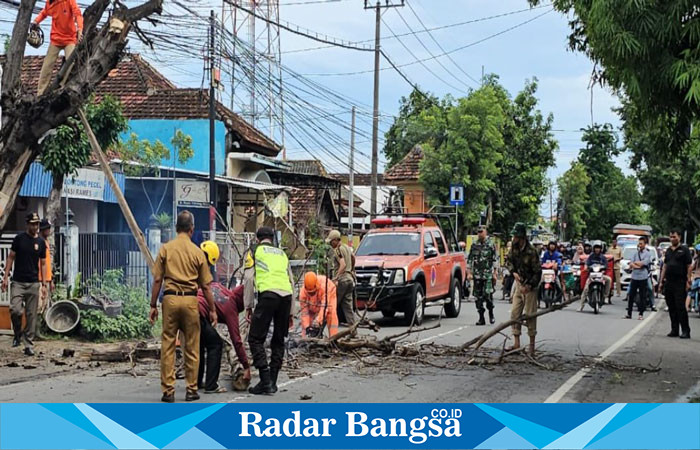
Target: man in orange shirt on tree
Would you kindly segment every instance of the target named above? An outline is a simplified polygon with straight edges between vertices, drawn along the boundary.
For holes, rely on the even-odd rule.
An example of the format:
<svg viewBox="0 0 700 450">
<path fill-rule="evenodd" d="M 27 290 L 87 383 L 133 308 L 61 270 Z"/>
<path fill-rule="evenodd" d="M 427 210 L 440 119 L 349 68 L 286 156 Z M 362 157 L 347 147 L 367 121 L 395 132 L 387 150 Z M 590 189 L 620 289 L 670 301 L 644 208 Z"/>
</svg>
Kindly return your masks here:
<svg viewBox="0 0 700 450">
<path fill-rule="evenodd" d="M 74 50 L 77 43 L 82 40 L 83 20 L 82 14 L 75 0 L 48 0 L 44 8 L 33 22 L 32 27 L 38 28 L 40 23 L 47 17 L 51 17 L 52 21 L 50 37 L 50 44 L 41 69 L 38 86 L 37 95 L 40 96 L 44 93 L 50 81 L 53 67 L 61 50 L 63 50 L 66 58 L 70 56 Z"/>
</svg>

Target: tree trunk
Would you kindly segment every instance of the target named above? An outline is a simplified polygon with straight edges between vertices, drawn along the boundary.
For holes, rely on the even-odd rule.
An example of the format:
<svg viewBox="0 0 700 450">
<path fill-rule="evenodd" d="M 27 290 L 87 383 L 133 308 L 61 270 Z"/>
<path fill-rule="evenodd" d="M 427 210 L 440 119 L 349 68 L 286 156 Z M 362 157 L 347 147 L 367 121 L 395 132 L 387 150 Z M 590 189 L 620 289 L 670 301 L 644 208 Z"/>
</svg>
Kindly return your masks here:
<svg viewBox="0 0 700 450">
<path fill-rule="evenodd" d="M 84 19 L 85 24 L 84 39 L 77 47 L 45 94 L 40 97 L 26 95 L 21 86 L 20 79 L 21 65 L 26 44 L 27 31 L 35 0 L 22 0 L 17 17 L 3 74 L 2 95 L 0 99 L 3 110 L 3 123 L 0 132 L 0 229 L 4 228 L 25 176 L 40 150 L 38 142 L 46 133 L 64 123 L 68 117 L 74 116 L 82 105 L 86 102 L 97 86 L 117 64 L 122 57 L 128 33 L 133 23 L 154 13 L 161 13 L 162 0 L 150 0 L 142 5 L 130 9 L 118 7 L 106 24 L 98 29 L 97 25 L 109 4 L 109 0 L 97 0 L 85 10 Z M 110 30 L 110 24 L 118 25 Z"/>
<path fill-rule="evenodd" d="M 54 228 L 53 232 L 49 234 L 48 243 L 51 254 L 52 255 L 51 262 L 54 267 L 51 268 L 54 274 L 55 272 L 56 256 L 55 233 L 59 227 L 61 207 L 61 200 L 63 184 L 65 176 L 63 175 L 55 175 L 54 173 L 52 188 L 47 203 L 46 217 Z"/>
</svg>

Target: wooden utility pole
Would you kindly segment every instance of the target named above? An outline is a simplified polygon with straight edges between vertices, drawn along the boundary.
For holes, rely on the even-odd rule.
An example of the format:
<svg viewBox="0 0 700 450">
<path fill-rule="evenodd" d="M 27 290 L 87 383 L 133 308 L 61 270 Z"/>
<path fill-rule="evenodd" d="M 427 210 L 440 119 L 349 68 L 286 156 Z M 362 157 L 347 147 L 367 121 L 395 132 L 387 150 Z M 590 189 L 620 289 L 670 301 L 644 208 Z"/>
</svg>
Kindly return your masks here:
<svg viewBox="0 0 700 450">
<path fill-rule="evenodd" d="M 353 240 L 354 225 L 353 221 L 354 209 L 354 161 L 355 143 L 356 109 L 354 105 L 352 108 L 351 129 L 350 151 L 349 168 L 349 174 L 348 215 L 348 244 L 352 246 Z"/>
<path fill-rule="evenodd" d="M 210 27 L 209 52 L 208 51 L 210 79 L 209 94 L 209 185 L 210 207 L 216 209 L 217 205 L 216 176 L 215 141 L 215 120 L 216 116 L 215 105 L 216 100 L 215 93 L 215 81 L 216 83 L 215 72 L 214 54 L 215 44 L 215 14 L 213 9 L 210 13 Z M 214 214 L 210 224 L 210 239 L 215 241 L 216 219 Z"/>
<path fill-rule="evenodd" d="M 371 173 L 371 185 L 370 212 L 371 216 L 375 216 L 377 211 L 377 191 L 378 177 L 377 173 L 378 167 L 378 139 L 379 117 L 379 83 L 380 61 L 381 50 L 380 45 L 381 23 L 381 10 L 385 8 L 404 6 L 404 0 L 400 0 L 400 4 L 391 2 L 396 0 L 386 0 L 384 5 L 378 0 L 375 6 L 370 6 L 368 0 L 365 0 L 364 9 L 375 9 L 375 33 L 374 68 L 373 117 L 372 140 Z"/>
<path fill-rule="evenodd" d="M 107 158 L 100 146 L 82 109 L 78 109 L 78 114 L 87 134 L 89 142 L 108 181 L 116 197 L 121 210 L 142 254 L 148 265 L 151 271 L 154 266 L 154 259 L 150 252 L 144 236 L 137 223 L 129 207 L 109 165 Z"/>
</svg>

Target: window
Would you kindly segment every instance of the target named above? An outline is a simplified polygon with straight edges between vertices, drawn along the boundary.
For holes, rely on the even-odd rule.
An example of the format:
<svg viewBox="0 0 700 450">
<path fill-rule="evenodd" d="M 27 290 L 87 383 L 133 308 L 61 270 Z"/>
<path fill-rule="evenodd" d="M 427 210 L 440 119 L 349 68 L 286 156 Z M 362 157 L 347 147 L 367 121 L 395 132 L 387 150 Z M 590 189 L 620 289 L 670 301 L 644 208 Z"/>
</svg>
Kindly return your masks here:
<svg viewBox="0 0 700 450">
<path fill-rule="evenodd" d="M 376 234 L 367 234 L 356 251 L 356 256 L 385 255 L 420 255 L 420 233 L 376 233 Z"/>
<path fill-rule="evenodd" d="M 444 254 L 446 253 L 446 249 L 442 237 L 439 232 L 435 231 L 433 231 L 433 235 L 437 243 L 437 247 L 440 254 Z"/>
<path fill-rule="evenodd" d="M 424 235 L 424 248 L 433 247 L 435 246 L 433 239 L 430 233 L 428 232 L 427 231 Z"/>
</svg>

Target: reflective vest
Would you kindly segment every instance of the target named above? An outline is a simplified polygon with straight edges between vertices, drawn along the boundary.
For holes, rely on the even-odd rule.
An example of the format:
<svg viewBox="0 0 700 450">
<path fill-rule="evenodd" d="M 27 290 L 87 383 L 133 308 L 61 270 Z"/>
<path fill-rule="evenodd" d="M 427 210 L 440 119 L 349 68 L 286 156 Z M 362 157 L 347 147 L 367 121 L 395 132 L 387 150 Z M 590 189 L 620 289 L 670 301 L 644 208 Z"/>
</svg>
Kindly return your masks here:
<svg viewBox="0 0 700 450">
<path fill-rule="evenodd" d="M 255 285 L 257 293 L 273 290 L 278 290 L 292 294 L 292 288 L 288 273 L 289 262 L 287 257 L 283 250 L 273 246 L 263 244 L 258 246 L 255 252 Z"/>
</svg>

